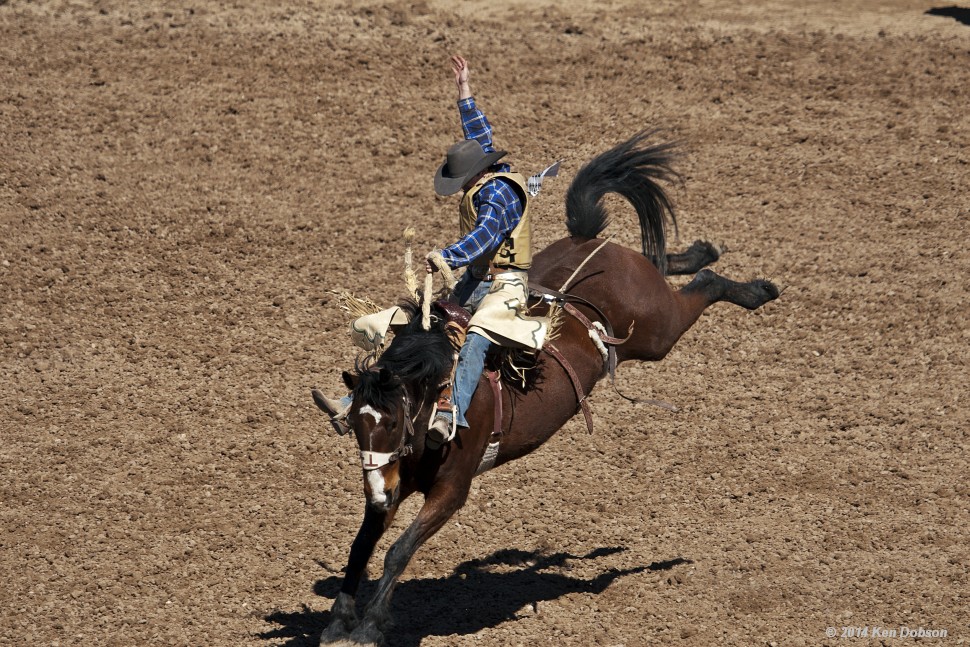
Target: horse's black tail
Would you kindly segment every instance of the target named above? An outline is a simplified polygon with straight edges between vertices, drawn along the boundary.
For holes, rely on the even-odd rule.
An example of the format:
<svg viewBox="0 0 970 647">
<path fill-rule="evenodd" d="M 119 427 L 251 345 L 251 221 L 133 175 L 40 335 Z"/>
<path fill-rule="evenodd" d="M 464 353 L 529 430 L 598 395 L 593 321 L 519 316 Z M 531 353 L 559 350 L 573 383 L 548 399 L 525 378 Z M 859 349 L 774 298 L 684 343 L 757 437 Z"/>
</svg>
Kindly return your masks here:
<svg viewBox="0 0 970 647">
<path fill-rule="evenodd" d="M 590 239 L 599 235 L 610 222 L 602 201 L 604 195 L 615 192 L 626 198 L 636 210 L 640 222 L 642 253 L 664 273 L 666 262 L 666 235 L 668 218 L 676 229 L 676 219 L 672 203 L 658 182 L 680 178 L 670 165 L 674 158 L 675 143 L 664 143 L 648 146 L 643 143 L 656 131 L 642 131 L 628 140 L 597 156 L 580 169 L 569 187 L 566 198 L 566 224 L 570 235 Z"/>
</svg>

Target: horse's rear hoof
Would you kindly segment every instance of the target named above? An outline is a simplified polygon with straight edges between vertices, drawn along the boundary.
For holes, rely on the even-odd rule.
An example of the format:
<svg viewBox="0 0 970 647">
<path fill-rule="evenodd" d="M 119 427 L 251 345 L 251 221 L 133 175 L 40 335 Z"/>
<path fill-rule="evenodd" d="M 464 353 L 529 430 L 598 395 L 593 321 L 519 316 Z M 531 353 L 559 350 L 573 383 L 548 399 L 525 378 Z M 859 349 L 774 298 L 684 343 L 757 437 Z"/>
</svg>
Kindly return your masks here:
<svg viewBox="0 0 970 647">
<path fill-rule="evenodd" d="M 773 282 L 763 279 L 763 280 L 754 281 L 757 286 L 763 293 L 765 297 L 765 302 L 776 299 L 780 296 L 781 292 L 777 286 Z"/>
<path fill-rule="evenodd" d="M 727 245 L 705 240 L 695 240 L 687 251 L 690 252 L 695 251 L 704 258 L 704 265 L 708 265 L 713 263 L 720 259 L 721 255 L 727 251 Z"/>
<path fill-rule="evenodd" d="M 770 281 L 763 279 L 751 281 L 748 285 L 748 294 L 736 303 L 749 310 L 755 310 L 770 301 L 777 299 L 780 294 L 779 289 Z"/>
</svg>

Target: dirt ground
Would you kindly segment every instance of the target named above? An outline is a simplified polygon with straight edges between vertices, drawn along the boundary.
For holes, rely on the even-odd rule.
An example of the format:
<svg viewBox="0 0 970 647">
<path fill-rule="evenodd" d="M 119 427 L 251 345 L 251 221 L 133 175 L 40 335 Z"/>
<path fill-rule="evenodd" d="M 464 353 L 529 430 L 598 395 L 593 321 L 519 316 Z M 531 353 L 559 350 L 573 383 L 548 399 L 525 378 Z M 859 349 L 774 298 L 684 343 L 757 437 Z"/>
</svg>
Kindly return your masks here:
<svg viewBox="0 0 970 647">
<path fill-rule="evenodd" d="M 662 363 L 620 367 L 621 390 L 679 405 L 679 413 L 627 403 L 603 384 L 593 393 L 594 436 L 577 417 L 537 453 L 478 478 L 467 506 L 417 554 L 396 592 L 394 645 L 905 645 L 917 642 L 899 628 L 947 633 L 919 644 L 970 645 L 970 511 L 968 417 L 970 226 L 970 9 L 928 12 L 947 3 L 907 1 L 567 2 L 500 0 L 390 2 L 36 2 L 0 0 L 0 403 L 0 645 L 316 645 L 365 504 L 354 442 L 334 435 L 308 396 L 313 385 L 336 395 L 355 357 L 333 289 L 389 303 L 404 295 L 401 231 L 415 224 L 419 251 L 453 242 L 456 204 L 433 195 L 430 179 L 446 147 L 460 136 L 447 54 L 460 51 L 470 60 L 473 87 L 513 165 L 529 173 L 563 157 L 563 176 L 547 185 L 536 206 L 539 246 L 561 237 L 564 189 L 583 161 L 642 128 L 659 128 L 682 144 L 682 184 L 671 188 L 681 218 L 678 248 L 699 237 L 724 242 L 730 250 L 715 267 L 734 279 L 768 276 L 787 288 L 781 298 L 753 314 L 725 304 L 712 307 Z M 417 497 L 406 502 L 371 567 L 376 578 L 384 551 L 421 504 Z M 639 238 L 631 214 L 615 204 L 615 239 L 636 248 Z"/>
</svg>

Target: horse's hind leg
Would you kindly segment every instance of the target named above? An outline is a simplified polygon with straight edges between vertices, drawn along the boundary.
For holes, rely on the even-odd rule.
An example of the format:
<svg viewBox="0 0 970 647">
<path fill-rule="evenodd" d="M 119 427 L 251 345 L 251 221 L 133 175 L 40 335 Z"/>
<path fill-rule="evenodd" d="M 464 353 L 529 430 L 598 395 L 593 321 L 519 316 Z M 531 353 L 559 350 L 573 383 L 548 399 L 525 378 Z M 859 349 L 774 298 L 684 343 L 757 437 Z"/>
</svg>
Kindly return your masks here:
<svg viewBox="0 0 970 647">
<path fill-rule="evenodd" d="M 319 644 L 324 645 L 344 639 L 357 627 L 358 621 L 355 610 L 355 597 L 368 562 L 378 541 L 392 521 L 397 508 L 397 504 L 385 511 L 374 509 L 371 505 L 367 505 L 362 524 L 352 545 L 343 583 L 331 609 L 331 621 L 321 636 Z"/>
<path fill-rule="evenodd" d="M 704 269 L 697 274 L 692 281 L 679 290 L 673 292 L 659 276 L 655 277 L 667 292 L 655 295 L 655 301 L 634 317 L 635 324 L 633 337 L 627 342 L 616 347 L 619 361 L 633 359 L 643 361 L 659 361 L 665 357 L 685 332 L 691 328 L 705 310 L 714 303 L 725 301 L 753 310 L 778 297 L 780 293 L 777 287 L 767 280 L 757 280 L 741 283 L 727 279 L 708 269 Z"/>
<path fill-rule="evenodd" d="M 709 305 L 721 301 L 726 301 L 750 310 L 756 309 L 779 296 L 780 292 L 774 284 L 764 279 L 760 279 L 742 283 L 730 280 L 708 269 L 704 269 L 696 275 L 692 281 L 680 290 L 680 294 L 690 300 L 697 302 L 701 307 L 697 314 Z"/>
<path fill-rule="evenodd" d="M 717 261 L 725 250 L 722 246 L 716 245 L 707 241 L 696 240 L 685 252 L 673 254 L 669 253 L 666 255 L 667 265 L 666 275 L 677 275 L 692 274 Z"/>
</svg>

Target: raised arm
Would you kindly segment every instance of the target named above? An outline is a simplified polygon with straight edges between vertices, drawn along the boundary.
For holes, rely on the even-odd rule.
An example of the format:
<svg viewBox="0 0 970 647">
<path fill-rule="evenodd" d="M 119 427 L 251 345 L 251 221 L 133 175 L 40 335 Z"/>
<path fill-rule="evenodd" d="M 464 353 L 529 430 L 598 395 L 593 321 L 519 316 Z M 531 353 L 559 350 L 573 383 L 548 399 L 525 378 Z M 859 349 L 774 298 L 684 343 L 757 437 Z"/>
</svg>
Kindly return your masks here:
<svg viewBox="0 0 970 647">
<path fill-rule="evenodd" d="M 466 60 L 459 56 L 455 55 L 451 59 L 452 68 L 455 76 L 455 81 L 459 94 L 459 101 L 473 97 L 469 85 L 469 71 Z"/>
<path fill-rule="evenodd" d="M 451 60 L 455 81 L 459 94 L 458 107 L 465 139 L 473 139 L 478 141 L 486 153 L 493 152 L 492 128 L 484 114 L 477 106 L 470 89 L 469 80 L 469 70 L 466 60 L 456 54 Z"/>
</svg>

